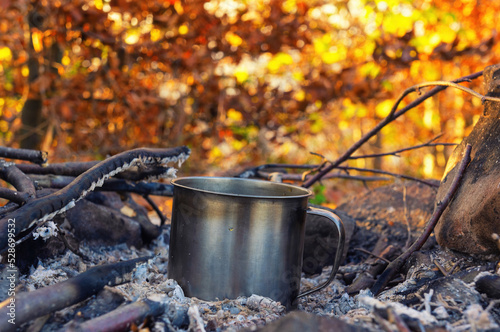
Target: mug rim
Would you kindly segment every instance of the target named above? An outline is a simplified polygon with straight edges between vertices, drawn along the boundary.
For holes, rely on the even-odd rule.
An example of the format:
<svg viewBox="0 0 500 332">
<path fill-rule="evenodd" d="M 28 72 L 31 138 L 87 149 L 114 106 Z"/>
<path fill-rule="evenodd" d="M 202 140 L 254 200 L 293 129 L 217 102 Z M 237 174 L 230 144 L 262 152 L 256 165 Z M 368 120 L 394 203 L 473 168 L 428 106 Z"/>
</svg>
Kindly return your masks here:
<svg viewBox="0 0 500 332">
<path fill-rule="evenodd" d="M 171 180 L 171 184 L 175 187 L 178 187 L 204 193 L 207 193 L 217 195 L 233 197 L 255 198 L 262 199 L 283 199 L 306 198 L 313 195 L 313 193 L 310 189 L 290 184 L 278 182 L 274 182 L 256 179 L 229 177 L 192 176 L 182 177 Z M 180 183 L 184 180 L 203 180 L 216 181 L 214 180 L 235 181 L 261 183 L 270 186 L 279 186 L 295 190 L 300 190 L 304 192 L 303 194 L 287 195 L 261 195 L 241 194 L 224 192 L 220 192 L 212 190 L 203 189 Z"/>
</svg>

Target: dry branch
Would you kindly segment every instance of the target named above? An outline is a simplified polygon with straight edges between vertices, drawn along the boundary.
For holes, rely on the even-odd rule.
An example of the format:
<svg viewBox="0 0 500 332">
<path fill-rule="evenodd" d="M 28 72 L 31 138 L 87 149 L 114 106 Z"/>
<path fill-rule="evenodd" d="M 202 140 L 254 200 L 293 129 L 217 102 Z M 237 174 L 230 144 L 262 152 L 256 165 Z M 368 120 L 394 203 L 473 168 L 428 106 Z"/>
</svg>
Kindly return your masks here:
<svg viewBox="0 0 500 332">
<path fill-rule="evenodd" d="M 360 176 L 345 174 L 329 174 L 323 178 L 326 179 L 339 178 L 351 180 L 364 181 L 362 182 L 369 181 L 387 181 L 391 179 L 387 177 L 376 177 Z M 298 181 L 303 181 L 305 177 L 301 174 L 290 174 L 280 173 L 281 180 Z M 274 173 L 270 173 L 261 171 L 258 171 L 257 174 L 258 177 L 266 179 L 270 179 Z M 311 175 L 306 175 L 305 178 L 311 177 Z"/>
<path fill-rule="evenodd" d="M 2 187 L 0 187 L 0 198 L 3 198 L 15 203 L 19 205 L 22 205 L 26 203 L 26 202 L 29 198 L 29 194 L 25 192 L 20 192 L 6 188 Z"/>
<path fill-rule="evenodd" d="M 128 151 L 118 154 L 103 161 L 94 166 L 86 172 L 80 175 L 72 182 L 67 186 L 56 192 L 46 196 L 32 200 L 15 211 L 0 219 L 0 251 L 7 249 L 8 233 L 7 229 L 9 220 L 14 220 L 15 224 L 15 235 L 19 235 L 23 231 L 36 225 L 52 219 L 56 215 L 64 212 L 73 207 L 77 201 L 84 197 L 96 188 L 102 186 L 105 180 L 131 167 L 143 164 L 150 165 L 167 166 L 168 163 L 181 162 L 188 158 L 190 151 L 187 147 L 179 147 L 170 149 L 137 149 Z M 164 175 L 174 175 L 169 173 L 171 169 Z"/>
<path fill-rule="evenodd" d="M 127 261 L 117 263 L 98 266 L 94 267 L 75 277 L 59 283 L 33 291 L 21 293 L 0 303 L 0 331 L 15 331 L 17 326 L 34 319 L 62 309 L 82 301 L 102 290 L 106 286 L 113 286 L 129 282 L 131 277 L 130 273 L 135 269 L 137 263 L 145 262 L 152 257 L 143 257 Z M 15 325 L 8 322 L 10 309 L 9 304 L 15 303 Z"/>
<path fill-rule="evenodd" d="M 0 159 L 0 178 L 4 180 L 14 186 L 19 192 L 23 192 L 28 194 L 28 198 L 33 198 L 36 194 L 36 190 L 32 181 L 32 180 L 21 171 L 12 163 L 8 163 Z"/>
<path fill-rule="evenodd" d="M 419 250 L 424 244 L 432 232 L 440 217 L 452 199 L 460 184 L 461 180 L 470 161 L 471 145 L 467 145 L 463 158 L 458 166 L 458 170 L 455 178 L 447 194 L 442 201 L 438 202 L 435 210 L 428 222 L 423 232 L 417 240 L 412 245 L 409 249 L 402 254 L 390 264 L 387 267 L 377 280 L 371 290 L 374 295 L 378 295 L 382 291 L 392 278 L 401 268 L 413 252 Z"/>
<path fill-rule="evenodd" d="M 82 323 L 71 323 L 59 332 L 96 332 L 127 331 L 131 330 L 132 323 L 138 325 L 144 321 L 148 317 L 161 315 L 165 310 L 165 302 L 160 299 L 156 300 L 153 296 L 153 299 L 147 299 L 126 305 L 112 311 L 96 318 Z"/>
<path fill-rule="evenodd" d="M 371 130 L 355 143 L 336 160 L 309 179 L 304 182 L 302 186 L 307 188 L 311 186 L 329 172 L 345 161 L 365 143 L 379 132 L 382 128 L 421 103 L 439 92 L 447 88 L 447 86 L 438 86 L 416 99 L 400 110 L 396 111 L 397 107 L 399 106 L 399 102 L 396 102 L 389 115 L 380 122 Z M 457 83 L 472 80 L 482 75 L 483 71 L 475 73 L 458 79 L 452 82 Z"/>
<path fill-rule="evenodd" d="M 423 147 L 442 146 L 455 146 L 458 144 L 454 143 L 431 143 L 440 137 L 442 135 L 438 135 L 438 136 L 432 139 L 425 143 L 413 146 L 406 148 L 404 148 L 389 152 L 385 152 L 373 154 L 354 156 L 349 157 L 350 160 L 358 159 L 375 158 L 386 156 L 398 156 L 399 153 L 413 150 L 418 149 Z"/>
<path fill-rule="evenodd" d="M 102 187 L 96 188 L 96 190 L 101 191 L 129 192 L 144 195 L 164 196 L 169 197 L 173 196 L 173 185 L 154 182 L 132 182 L 121 179 L 110 179 L 104 183 Z M 47 188 L 60 189 L 70 184 L 75 178 L 70 176 L 54 175 L 30 175 L 31 179 L 36 182 L 39 186 Z"/>
<path fill-rule="evenodd" d="M 26 174 L 67 176 L 72 177 L 76 177 L 82 174 L 98 164 L 99 164 L 99 161 L 91 161 L 87 162 L 77 162 L 57 163 L 46 166 L 42 166 L 29 164 L 15 164 L 19 169 Z M 169 167 L 163 167 L 155 165 L 138 165 L 137 169 L 130 169 L 115 175 L 115 177 L 132 181 L 139 181 L 157 178 L 168 171 Z"/>
<path fill-rule="evenodd" d="M 0 147 L 0 158 L 7 158 L 12 159 L 29 161 L 38 164 L 45 164 L 47 161 L 47 156 L 48 156 L 47 152 L 34 150 L 24 149 L 17 149 L 6 147 Z"/>
</svg>

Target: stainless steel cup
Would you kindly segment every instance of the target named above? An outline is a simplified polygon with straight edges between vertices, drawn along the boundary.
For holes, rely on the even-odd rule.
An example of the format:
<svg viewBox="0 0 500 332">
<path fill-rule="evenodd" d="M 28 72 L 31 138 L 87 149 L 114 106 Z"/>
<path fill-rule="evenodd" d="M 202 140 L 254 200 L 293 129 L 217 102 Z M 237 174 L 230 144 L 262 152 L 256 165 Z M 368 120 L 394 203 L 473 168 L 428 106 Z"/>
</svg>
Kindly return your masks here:
<svg viewBox="0 0 500 332">
<path fill-rule="evenodd" d="M 341 220 L 334 214 L 326 210 L 308 208 L 308 198 L 312 193 L 308 189 L 281 183 L 236 178 L 188 177 L 173 180 L 174 194 L 168 269 L 168 277 L 176 280 L 183 289 L 186 295 L 204 300 L 229 299 L 255 294 L 268 297 L 282 303 L 288 310 L 296 307 L 296 299 L 326 287 L 333 279 L 339 267 L 344 245 L 344 229 Z M 334 264 L 329 278 L 325 283 L 299 295 L 305 232 L 306 213 L 324 216 L 333 222 L 338 230 L 339 241 L 337 245 Z"/>
</svg>

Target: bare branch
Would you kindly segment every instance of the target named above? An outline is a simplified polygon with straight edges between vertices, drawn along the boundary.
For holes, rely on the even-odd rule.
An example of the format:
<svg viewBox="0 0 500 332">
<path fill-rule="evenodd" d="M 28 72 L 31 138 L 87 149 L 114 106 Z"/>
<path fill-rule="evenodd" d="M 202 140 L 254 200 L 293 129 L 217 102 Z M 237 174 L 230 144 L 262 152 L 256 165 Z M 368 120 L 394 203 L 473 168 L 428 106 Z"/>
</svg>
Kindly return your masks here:
<svg viewBox="0 0 500 332">
<path fill-rule="evenodd" d="M 439 187 L 439 184 L 429 181 L 410 176 L 406 175 L 389 172 L 387 171 L 372 169 L 361 168 L 345 166 L 339 166 L 336 168 L 344 170 L 353 170 L 361 172 L 370 172 L 372 173 L 388 175 L 394 177 L 401 178 L 421 183 L 431 187 Z"/>
<path fill-rule="evenodd" d="M 25 192 L 20 192 L 6 188 L 2 187 L 0 187 L 0 198 L 3 198 L 15 203 L 19 205 L 22 205 L 26 203 L 26 202 L 29 198 L 29 194 Z"/>
<path fill-rule="evenodd" d="M 21 171 L 12 163 L 5 162 L 4 160 L 0 160 L 0 178 L 1 178 L 15 187 L 19 192 L 23 192 L 27 194 L 27 199 L 35 197 L 36 193 L 36 190 L 33 183 L 31 179 Z"/>
<path fill-rule="evenodd" d="M 302 186 L 308 188 L 320 179 L 326 174 L 348 159 L 351 155 L 389 123 L 390 123 L 408 111 L 439 92 L 447 88 L 447 86 L 438 86 L 429 91 L 425 94 L 416 99 L 400 110 L 396 112 L 396 110 L 400 103 L 395 104 L 390 114 L 380 122 L 371 130 L 355 143 L 341 156 L 331 164 L 323 169 L 313 177 L 305 181 Z M 463 77 L 452 82 L 457 83 L 467 81 L 474 79 L 482 75 L 484 71 L 482 71 Z"/>
<path fill-rule="evenodd" d="M 169 197 L 173 196 L 173 185 L 155 182 L 132 182 L 121 179 L 109 179 L 101 187 L 94 189 L 100 191 L 108 191 L 125 192 L 136 193 L 142 195 L 164 196 Z M 65 187 L 74 181 L 75 177 L 54 175 L 30 175 L 31 180 L 32 178 L 39 186 L 47 188 L 53 188 L 60 189 Z"/>
<path fill-rule="evenodd" d="M 399 153 L 417 149 L 424 147 L 441 146 L 455 146 L 458 144 L 454 143 L 431 143 L 435 140 L 441 136 L 441 135 L 438 136 L 425 143 L 406 148 L 404 148 L 397 150 L 389 152 L 384 152 L 376 154 L 372 154 L 357 156 L 352 156 L 347 159 L 351 159 L 349 160 L 360 159 L 373 158 L 387 156 L 397 156 L 398 154 Z"/>
<path fill-rule="evenodd" d="M 378 177 L 358 176 L 346 174 L 330 174 L 324 177 L 324 179 L 340 178 L 344 179 L 362 181 L 389 181 L 391 178 L 383 177 Z M 286 174 L 284 173 L 280 175 L 283 180 L 296 181 L 303 181 L 303 174 Z M 269 179 L 272 173 L 268 173 L 263 171 L 259 171 L 257 175 L 261 178 L 265 179 Z M 312 176 L 313 175 L 306 175 L 306 179 Z"/>
<path fill-rule="evenodd" d="M 48 156 L 47 152 L 34 150 L 24 149 L 17 149 L 6 147 L 0 147 L 0 158 L 6 158 L 18 160 L 23 160 L 32 162 L 38 164 L 45 164 L 47 161 L 47 156 Z"/>
<path fill-rule="evenodd" d="M 391 111 L 390 115 L 394 114 L 399 104 L 409 93 L 417 91 L 424 87 L 432 86 L 453 87 L 466 92 L 480 99 L 484 102 L 485 100 L 492 101 L 500 102 L 500 98 L 482 95 L 473 90 L 466 87 L 460 85 L 454 82 L 444 81 L 435 81 L 433 82 L 426 82 L 419 84 L 413 86 L 405 90 L 398 98 L 396 102 Z"/>
<path fill-rule="evenodd" d="M 402 254 L 390 264 L 387 267 L 377 280 L 371 290 L 374 295 L 378 295 L 382 291 L 392 278 L 396 274 L 411 255 L 414 252 L 420 249 L 425 243 L 432 232 L 439 219 L 458 189 L 466 169 L 471 159 L 470 155 L 472 147 L 468 144 L 465 150 L 464 155 L 458 167 L 456 175 L 450 187 L 448 192 L 441 202 L 438 202 L 435 210 L 428 222 L 424 230 L 420 236 L 412 245 L 409 249 Z"/>
</svg>

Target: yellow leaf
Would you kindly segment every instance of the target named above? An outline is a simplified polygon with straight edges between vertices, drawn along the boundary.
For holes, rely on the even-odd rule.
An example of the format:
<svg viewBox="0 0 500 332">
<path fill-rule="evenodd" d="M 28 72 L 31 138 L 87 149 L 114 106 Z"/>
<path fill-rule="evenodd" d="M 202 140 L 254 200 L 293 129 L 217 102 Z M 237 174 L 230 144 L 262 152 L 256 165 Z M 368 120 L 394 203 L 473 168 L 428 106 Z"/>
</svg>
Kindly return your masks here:
<svg viewBox="0 0 500 332">
<path fill-rule="evenodd" d="M 238 83 L 242 84 L 243 83 L 248 80 L 249 76 L 249 73 L 242 68 L 235 70 L 234 75 Z"/>
<path fill-rule="evenodd" d="M 135 44 L 139 41 L 140 34 L 138 29 L 130 29 L 125 32 L 125 37 L 124 39 L 125 43 L 130 45 Z"/>
<path fill-rule="evenodd" d="M 0 47 L 0 61 L 11 61 L 12 59 L 12 53 L 10 49 L 11 48 L 6 47 L 2 47 L 1 49 Z"/>
<path fill-rule="evenodd" d="M 94 0 L 94 4 L 96 9 L 101 10 L 103 9 L 103 1 L 101 0 Z"/>
<path fill-rule="evenodd" d="M 440 79 L 441 77 L 441 71 L 440 73 L 439 68 L 440 67 L 436 68 L 437 66 L 432 63 L 428 62 L 422 62 L 422 64 L 421 68 L 424 81 L 435 81 Z"/>
<path fill-rule="evenodd" d="M 304 76 L 302 72 L 298 70 L 294 71 L 292 75 L 295 80 L 299 82 L 303 81 L 304 80 Z"/>
<path fill-rule="evenodd" d="M 232 108 L 227 111 L 227 118 L 233 121 L 241 121 L 243 120 L 243 116 L 242 116 L 241 112 L 238 111 Z"/>
<path fill-rule="evenodd" d="M 181 25 L 178 29 L 178 31 L 180 35 L 184 35 L 188 33 L 189 29 L 187 25 L 185 24 Z"/>
<path fill-rule="evenodd" d="M 302 90 L 298 91 L 294 94 L 294 99 L 298 101 L 303 101 L 305 98 L 305 92 Z"/>
<path fill-rule="evenodd" d="M 280 69 L 281 67 L 285 65 L 289 65 L 293 64 L 293 60 L 292 56 L 286 53 L 280 52 L 275 55 L 269 62 L 267 66 L 269 71 L 272 73 L 277 73 Z"/>
<path fill-rule="evenodd" d="M 454 41 L 457 35 L 455 31 L 448 26 L 446 25 L 439 25 L 437 28 L 437 33 L 439 34 L 440 38 L 441 41 L 445 43 L 450 43 Z"/>
<path fill-rule="evenodd" d="M 381 67 L 377 64 L 373 62 L 369 62 L 361 66 L 360 71 L 361 75 L 363 75 L 364 77 L 368 77 L 374 78 L 378 76 L 378 75 L 381 71 Z"/>
<path fill-rule="evenodd" d="M 37 30 L 36 30 L 32 32 L 32 41 L 34 50 L 38 53 L 42 51 L 43 49 L 43 34 L 41 31 Z"/>
<path fill-rule="evenodd" d="M 68 66 L 70 63 L 70 58 L 66 55 L 65 54 L 62 58 L 61 62 L 64 66 Z"/>
<path fill-rule="evenodd" d="M 375 114 L 376 112 L 377 117 L 381 118 L 385 118 L 390 112 L 394 104 L 394 101 L 392 100 L 385 100 L 377 105 L 375 109 Z"/>
<path fill-rule="evenodd" d="M 162 36 L 161 30 L 154 28 L 150 31 L 150 37 L 152 42 L 158 41 Z"/>
<path fill-rule="evenodd" d="M 181 2 L 182 1 L 175 1 L 174 6 L 174 8 L 179 15 L 182 15 L 184 12 Z"/>
<path fill-rule="evenodd" d="M 423 165 L 423 170 L 424 176 L 425 178 L 429 178 L 433 177 L 434 168 L 435 160 L 434 155 L 430 154 L 432 153 L 428 153 L 424 156 Z"/>
<path fill-rule="evenodd" d="M 228 43 L 232 46 L 233 46 L 237 47 L 241 45 L 243 41 L 241 37 L 240 37 L 236 34 L 230 31 L 226 33 L 225 38 Z"/>
</svg>

